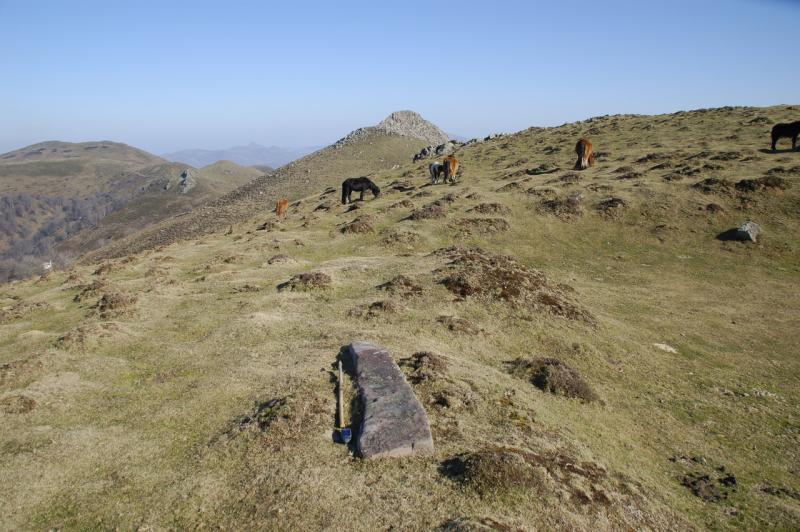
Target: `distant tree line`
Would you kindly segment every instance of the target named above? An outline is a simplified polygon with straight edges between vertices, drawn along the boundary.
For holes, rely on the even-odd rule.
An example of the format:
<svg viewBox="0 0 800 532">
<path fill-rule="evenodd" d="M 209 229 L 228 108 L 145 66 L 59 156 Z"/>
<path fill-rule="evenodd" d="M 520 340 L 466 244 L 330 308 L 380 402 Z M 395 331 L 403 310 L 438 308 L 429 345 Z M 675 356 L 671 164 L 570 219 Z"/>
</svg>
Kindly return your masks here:
<svg viewBox="0 0 800 532">
<path fill-rule="evenodd" d="M 97 224 L 102 218 L 121 207 L 128 198 L 115 197 L 105 192 L 99 192 L 84 198 L 49 196 L 37 194 L 20 194 L 0 197 L 0 241 L 7 245 L 0 253 L 0 282 L 27 277 L 42 271 L 42 261 L 53 260 L 55 264 L 68 262 L 68 258 L 56 252 L 56 247 L 62 242 L 83 229 Z"/>
</svg>

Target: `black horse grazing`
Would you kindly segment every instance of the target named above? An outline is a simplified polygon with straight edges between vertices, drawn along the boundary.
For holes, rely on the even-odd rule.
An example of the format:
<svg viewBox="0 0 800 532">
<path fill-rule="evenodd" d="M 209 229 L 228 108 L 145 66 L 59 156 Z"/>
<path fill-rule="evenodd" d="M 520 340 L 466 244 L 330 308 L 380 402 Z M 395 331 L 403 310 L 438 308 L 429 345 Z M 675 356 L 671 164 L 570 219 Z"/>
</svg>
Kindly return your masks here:
<svg viewBox="0 0 800 532">
<path fill-rule="evenodd" d="M 781 138 L 792 138 L 792 149 L 795 150 L 798 137 L 800 134 L 800 121 L 790 123 L 781 123 L 777 124 L 773 127 L 771 132 L 772 146 L 772 151 L 776 151 L 776 143 Z"/>
<path fill-rule="evenodd" d="M 376 198 L 380 195 L 380 188 L 376 185 L 367 177 L 359 177 L 357 178 L 349 178 L 342 182 L 342 204 L 346 204 L 351 202 L 351 195 L 353 191 L 360 192 L 360 200 L 364 201 L 364 194 L 366 190 L 370 190 Z"/>
</svg>

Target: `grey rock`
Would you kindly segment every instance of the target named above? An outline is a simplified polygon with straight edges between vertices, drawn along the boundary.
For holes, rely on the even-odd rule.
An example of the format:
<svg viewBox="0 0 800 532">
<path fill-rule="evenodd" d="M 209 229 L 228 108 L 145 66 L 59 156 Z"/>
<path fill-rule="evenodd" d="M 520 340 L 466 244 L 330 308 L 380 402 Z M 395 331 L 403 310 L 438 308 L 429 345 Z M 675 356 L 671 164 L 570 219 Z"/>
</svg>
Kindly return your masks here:
<svg viewBox="0 0 800 532">
<path fill-rule="evenodd" d="M 740 240 L 756 242 L 758 237 L 762 231 L 761 226 L 755 222 L 749 221 L 748 220 L 738 228 L 738 235 Z"/>
<path fill-rule="evenodd" d="M 362 423 L 356 438 L 356 448 L 363 459 L 370 459 L 388 457 L 398 457 L 422 454 L 429 454 L 433 452 L 433 441 L 426 412 L 416 397 L 400 369 L 386 350 L 367 342 L 354 342 L 349 347 L 349 352 L 356 375 L 363 415 Z"/>
</svg>

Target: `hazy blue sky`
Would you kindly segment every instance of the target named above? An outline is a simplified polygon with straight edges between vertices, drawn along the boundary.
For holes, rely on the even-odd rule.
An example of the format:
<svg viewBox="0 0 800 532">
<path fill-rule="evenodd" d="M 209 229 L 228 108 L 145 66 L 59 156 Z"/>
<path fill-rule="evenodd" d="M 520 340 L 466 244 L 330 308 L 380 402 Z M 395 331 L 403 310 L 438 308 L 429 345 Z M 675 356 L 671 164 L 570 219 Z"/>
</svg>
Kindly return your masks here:
<svg viewBox="0 0 800 532">
<path fill-rule="evenodd" d="M 191 147 L 222 148 L 249 142 L 284 145 L 314 145 L 330 143 L 356 127 L 376 123 L 393 110 L 414 109 L 449 132 L 470 136 L 562 123 L 605 113 L 656 113 L 711 106 L 800 103 L 800 72 L 797 49 L 800 30 L 800 2 L 786 0 L 566 1 L 335 2 L 73 1 L 0 0 L 0 152 L 45 140 L 119 140 L 157 153 Z"/>
</svg>

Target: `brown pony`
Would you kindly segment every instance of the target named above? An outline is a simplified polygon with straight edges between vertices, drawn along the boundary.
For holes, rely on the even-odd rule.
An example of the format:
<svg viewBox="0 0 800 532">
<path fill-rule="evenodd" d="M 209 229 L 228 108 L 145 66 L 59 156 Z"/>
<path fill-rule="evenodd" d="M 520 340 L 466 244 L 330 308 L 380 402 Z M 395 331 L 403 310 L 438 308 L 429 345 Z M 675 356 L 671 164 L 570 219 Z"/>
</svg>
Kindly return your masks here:
<svg viewBox="0 0 800 532">
<path fill-rule="evenodd" d="M 577 142 L 575 150 L 578 156 L 575 166 L 575 170 L 583 170 L 591 166 L 595 166 L 596 158 L 592 144 L 588 139 L 582 138 Z"/>
<path fill-rule="evenodd" d="M 448 155 L 450 156 L 445 157 L 443 161 L 444 170 L 445 178 L 445 182 L 455 182 L 457 171 L 458 173 L 459 164 L 458 160 L 452 155 Z"/>
<path fill-rule="evenodd" d="M 288 203 L 289 205 L 288 199 L 280 199 L 277 203 L 275 211 L 277 217 L 281 218 L 285 218 L 288 208 Z"/>
</svg>

